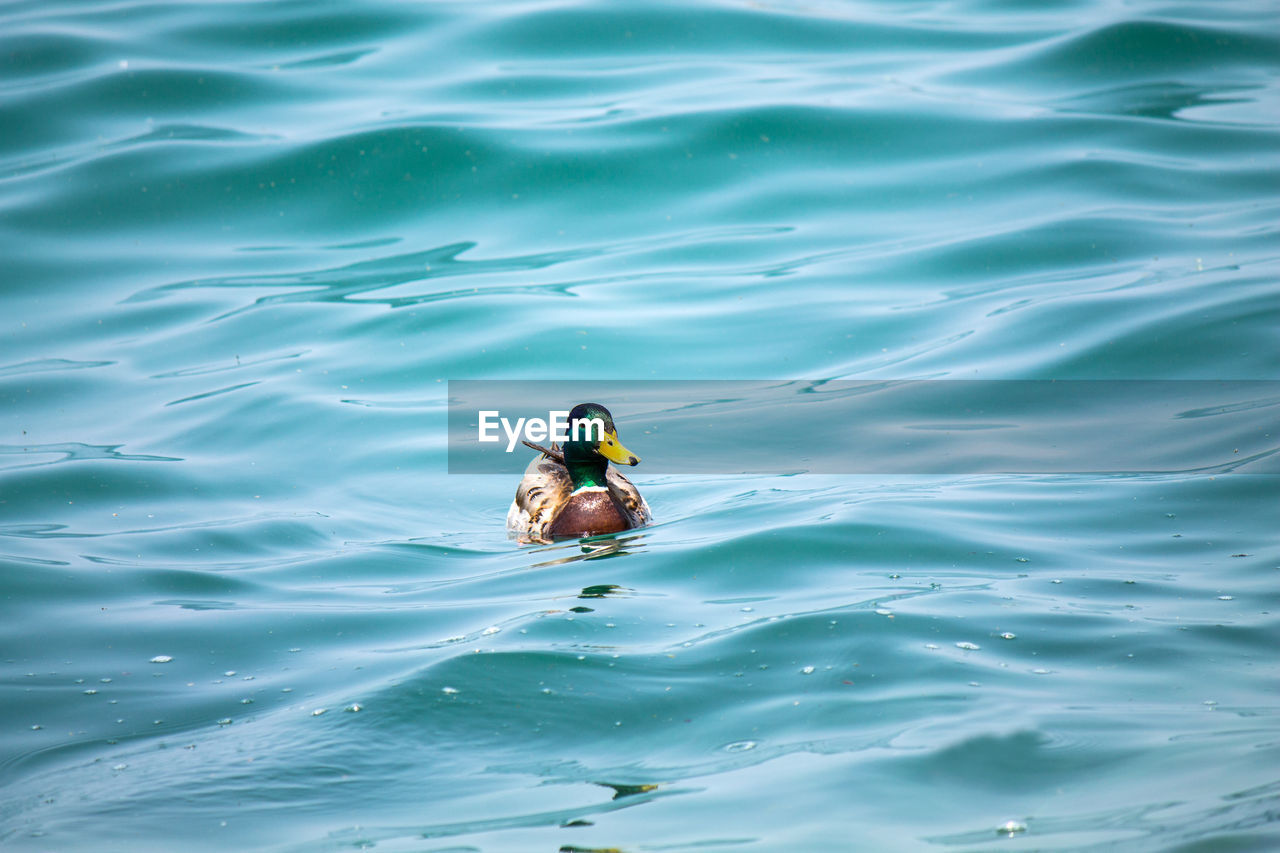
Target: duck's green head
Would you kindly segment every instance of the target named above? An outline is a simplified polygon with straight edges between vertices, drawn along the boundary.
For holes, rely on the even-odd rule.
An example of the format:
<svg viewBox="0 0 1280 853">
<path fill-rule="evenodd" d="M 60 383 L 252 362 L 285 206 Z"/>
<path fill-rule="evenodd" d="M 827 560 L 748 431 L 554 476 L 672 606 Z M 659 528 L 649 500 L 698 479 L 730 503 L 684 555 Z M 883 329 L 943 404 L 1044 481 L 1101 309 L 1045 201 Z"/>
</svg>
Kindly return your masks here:
<svg viewBox="0 0 1280 853">
<path fill-rule="evenodd" d="M 574 407 L 569 414 L 569 428 L 568 439 L 563 449 L 565 461 L 575 489 L 585 486 L 605 486 L 607 462 L 612 461 L 621 465 L 637 465 L 640 459 L 620 443 L 611 414 L 605 407 L 597 403 L 583 403 Z"/>
</svg>

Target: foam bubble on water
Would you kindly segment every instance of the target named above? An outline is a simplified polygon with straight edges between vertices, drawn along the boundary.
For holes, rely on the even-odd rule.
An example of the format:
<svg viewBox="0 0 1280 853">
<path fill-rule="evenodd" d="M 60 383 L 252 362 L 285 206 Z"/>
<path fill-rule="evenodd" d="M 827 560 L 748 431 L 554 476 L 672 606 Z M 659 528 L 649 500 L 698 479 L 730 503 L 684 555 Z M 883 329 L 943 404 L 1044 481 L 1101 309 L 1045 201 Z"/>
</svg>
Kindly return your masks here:
<svg viewBox="0 0 1280 853">
<path fill-rule="evenodd" d="M 1000 634 L 1000 637 L 1006 640 L 1012 640 L 1016 638 L 1016 634 L 1009 632 L 1004 632 Z"/>
<path fill-rule="evenodd" d="M 955 642 L 955 647 L 965 650 L 978 650 L 981 648 L 978 644 L 966 641 Z"/>
<path fill-rule="evenodd" d="M 232 718 L 222 718 L 217 721 L 218 726 L 227 726 L 232 724 Z"/>
<path fill-rule="evenodd" d="M 113 766 L 112 769 L 115 771 L 122 771 L 128 768 L 128 763 L 120 763 Z"/>
<path fill-rule="evenodd" d="M 327 713 L 328 708 L 318 708 L 311 711 L 311 716 L 316 717 L 320 716 Z"/>
<path fill-rule="evenodd" d="M 936 644 L 932 643 L 925 643 L 925 649 L 936 650 L 940 647 Z"/>
<path fill-rule="evenodd" d="M 1234 597 L 1230 595 L 1220 595 L 1217 600 L 1226 601 L 1231 601 Z"/>
<path fill-rule="evenodd" d="M 155 664 L 162 664 L 171 662 L 173 660 L 172 656 L 166 655 L 155 655 L 148 662 Z"/>
<path fill-rule="evenodd" d="M 353 713 L 359 712 L 363 710 L 363 706 L 358 703 L 353 703 L 343 708 L 344 712 Z"/>
<path fill-rule="evenodd" d="M 1026 831 L 1027 827 L 1025 823 L 1013 820 L 1009 820 L 997 827 L 996 832 L 1003 835 L 1012 835 Z"/>
<path fill-rule="evenodd" d="M 807 665 L 800 670 L 801 673 L 806 675 L 811 674 L 815 671 L 815 667 L 812 665 Z"/>
<path fill-rule="evenodd" d="M 745 752 L 756 748 L 758 744 L 754 741 L 750 740 L 743 740 L 726 744 L 722 749 L 727 752 Z"/>
<path fill-rule="evenodd" d="M 482 631 L 481 634 L 483 636 L 487 636 L 495 634 L 500 632 L 501 628 L 497 626 L 490 626 Z"/>
<path fill-rule="evenodd" d="M 893 616 L 892 611 L 884 608 L 879 608 L 874 611 L 876 615 L 887 616 Z"/>
<path fill-rule="evenodd" d="M 234 670 L 229 670 L 224 672 L 224 676 L 227 677 L 231 677 L 236 675 L 236 671 Z"/>
<path fill-rule="evenodd" d="M 455 688 L 450 686 L 446 686 L 442 688 L 441 692 L 445 694 L 452 695 L 457 694 L 459 691 Z"/>
</svg>

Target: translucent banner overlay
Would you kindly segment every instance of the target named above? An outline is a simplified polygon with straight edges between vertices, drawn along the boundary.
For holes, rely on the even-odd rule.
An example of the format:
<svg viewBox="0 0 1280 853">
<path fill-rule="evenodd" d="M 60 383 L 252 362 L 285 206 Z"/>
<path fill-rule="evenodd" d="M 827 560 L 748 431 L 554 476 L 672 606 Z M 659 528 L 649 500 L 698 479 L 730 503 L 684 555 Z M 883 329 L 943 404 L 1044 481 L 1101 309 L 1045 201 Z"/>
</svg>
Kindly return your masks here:
<svg viewBox="0 0 1280 853">
<path fill-rule="evenodd" d="M 529 419 L 548 420 L 582 402 L 599 402 L 611 411 L 621 441 L 643 461 L 635 473 L 782 474 L 803 472 L 849 474 L 1111 473 L 1280 473 L 1280 381 L 1148 380 L 961 380 L 779 381 L 695 380 L 562 381 L 452 380 L 448 382 L 449 473 L 519 473 L 536 454 L 518 441 L 529 436 Z M 482 418 L 491 440 L 479 441 Z M 510 453 L 511 433 L 525 419 Z"/>
</svg>

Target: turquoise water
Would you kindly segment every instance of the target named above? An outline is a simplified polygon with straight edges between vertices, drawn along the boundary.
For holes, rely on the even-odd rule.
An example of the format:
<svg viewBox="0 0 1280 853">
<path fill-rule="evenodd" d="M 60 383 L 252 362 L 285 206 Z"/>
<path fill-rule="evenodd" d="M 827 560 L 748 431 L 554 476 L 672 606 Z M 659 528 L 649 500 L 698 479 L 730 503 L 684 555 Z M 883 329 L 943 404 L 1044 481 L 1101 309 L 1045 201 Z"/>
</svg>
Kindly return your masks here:
<svg viewBox="0 0 1280 853">
<path fill-rule="evenodd" d="M 757 851 L 834 850 L 1269 850 L 1280 846 L 1279 479 L 1231 461 L 1118 474 L 687 474 L 633 469 L 657 523 L 600 543 L 517 546 L 502 529 L 514 476 L 447 474 L 447 382 L 462 379 L 1280 379 L 1280 41 L 1273 4 L 1249 2 L 851 2 L 169 3 L 44 0 L 0 5 L 0 845 L 12 850 Z M 620 416 L 620 435 L 638 455 L 661 454 L 661 434 Z M 854 451 L 876 457 L 877 440 L 846 424 Z"/>
</svg>

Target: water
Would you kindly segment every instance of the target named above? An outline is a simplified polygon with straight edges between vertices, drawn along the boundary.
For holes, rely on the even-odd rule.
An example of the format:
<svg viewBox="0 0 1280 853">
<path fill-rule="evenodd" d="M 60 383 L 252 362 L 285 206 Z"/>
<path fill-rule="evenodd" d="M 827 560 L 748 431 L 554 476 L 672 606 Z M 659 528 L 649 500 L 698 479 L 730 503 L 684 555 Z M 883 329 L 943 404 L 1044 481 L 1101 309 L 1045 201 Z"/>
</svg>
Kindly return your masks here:
<svg viewBox="0 0 1280 853">
<path fill-rule="evenodd" d="M 1235 463 L 1123 474 L 635 474 L 658 523 L 602 543 L 518 547 L 502 530 L 514 477 L 446 474 L 447 381 L 461 379 L 1277 379 L 1280 298 L 1280 43 L 1273 4 L 1251 2 L 867 3 L 78 3 L 44 0 L 0 7 L 0 842 L 12 850 L 376 850 L 395 851 L 958 849 L 1266 850 L 1280 846 L 1276 479 Z M 661 440 L 622 419 L 621 438 L 642 457 Z M 847 439 L 871 458 L 877 445 L 850 423 Z"/>
</svg>

